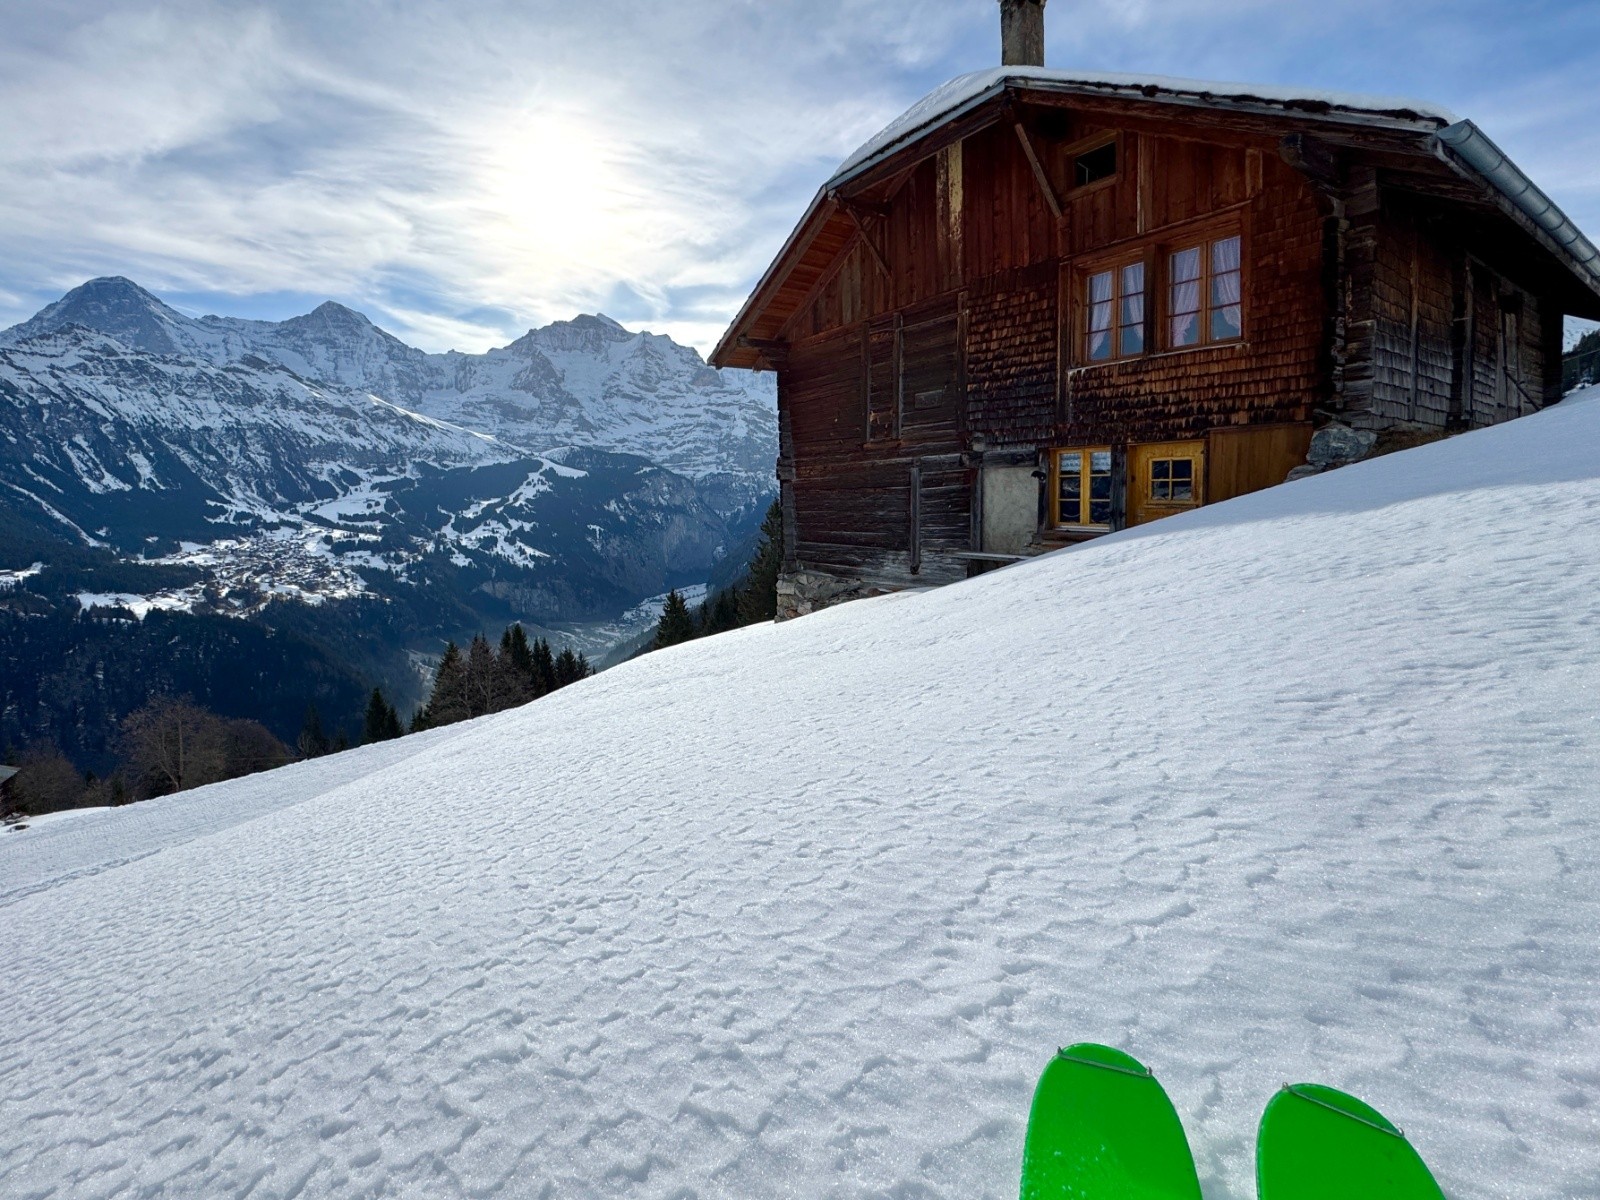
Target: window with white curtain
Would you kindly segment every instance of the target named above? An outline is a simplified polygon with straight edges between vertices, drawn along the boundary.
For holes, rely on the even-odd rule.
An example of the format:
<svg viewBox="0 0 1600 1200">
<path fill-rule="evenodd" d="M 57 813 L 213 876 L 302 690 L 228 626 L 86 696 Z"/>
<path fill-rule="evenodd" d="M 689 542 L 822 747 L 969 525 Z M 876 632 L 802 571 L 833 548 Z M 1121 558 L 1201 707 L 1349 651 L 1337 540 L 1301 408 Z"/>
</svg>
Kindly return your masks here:
<svg viewBox="0 0 1600 1200">
<path fill-rule="evenodd" d="M 1176 249 L 1168 257 L 1167 345 L 1173 349 L 1241 339 L 1242 335 L 1242 240 L 1236 233 Z"/>
<path fill-rule="evenodd" d="M 1084 278 L 1085 315 L 1082 358 L 1086 363 L 1097 363 L 1141 355 L 1145 349 L 1145 265 L 1142 259 L 1090 271 Z"/>
</svg>

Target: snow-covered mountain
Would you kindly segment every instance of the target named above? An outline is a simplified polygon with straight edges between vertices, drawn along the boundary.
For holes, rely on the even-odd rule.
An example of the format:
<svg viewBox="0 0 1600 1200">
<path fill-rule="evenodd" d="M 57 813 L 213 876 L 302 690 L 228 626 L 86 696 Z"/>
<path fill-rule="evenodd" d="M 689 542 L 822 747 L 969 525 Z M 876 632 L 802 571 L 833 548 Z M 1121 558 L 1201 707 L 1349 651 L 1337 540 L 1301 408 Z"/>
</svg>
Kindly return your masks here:
<svg viewBox="0 0 1600 1200">
<path fill-rule="evenodd" d="M 214 585 L 249 607 L 262 597 L 360 594 L 379 572 L 403 583 L 429 555 L 443 555 L 466 574 L 468 595 L 485 595 L 508 616 L 534 620 L 610 619 L 668 587 L 699 580 L 749 533 L 771 488 L 776 433 L 769 384 L 708 368 L 694 351 L 595 316 L 551 326 L 486 355 L 424 355 L 335 303 L 282 323 L 186 317 L 126 279 L 89 281 L 0 338 L 0 500 L 47 518 L 64 534 L 130 554 L 204 565 Z"/>
<path fill-rule="evenodd" d="M 276 597 L 335 598 L 366 593 L 378 576 L 419 584 L 420 565 L 441 554 L 466 575 L 467 585 L 529 620 L 608 618 L 666 587 L 704 573 L 738 534 L 706 501 L 695 482 L 634 457 L 568 447 L 547 456 L 407 410 L 370 392 L 317 383 L 253 355 L 218 366 L 171 350 L 156 354 L 75 323 L 18 337 L 0 349 L 0 499 L 50 518 L 62 533 L 127 554 L 205 568 L 206 592 L 229 613 Z M 154 309 L 147 322 L 115 324 L 129 341 L 161 346 L 170 332 Z"/>
<path fill-rule="evenodd" d="M 1118 1043 L 1158 1071 L 1184 1123 L 1210 1200 L 1252 1200 L 1256 1120 L 1282 1081 L 1320 1081 L 1358 1093 L 1404 1127 L 1453 1200 L 1538 1200 L 1599 1195 L 1600 811 L 1594 800 L 1600 669 L 1600 393 L 1588 392 L 1537 415 L 1174 517 L 929 593 L 893 595 L 660 651 L 513 712 L 173 798 L 0 835 L 0 1071 L 0 1192 L 10 1195 L 569 1197 L 1005 1197 L 1014 1195 L 1032 1083 L 1057 1046 L 1082 1039 Z"/>
<path fill-rule="evenodd" d="M 585 316 L 529 332 L 508 346 L 481 354 L 430 354 L 406 345 L 348 308 L 329 301 L 306 315 L 279 322 L 183 316 L 126 278 L 102 278 L 88 282 L 0 337 L 1 345 L 78 324 L 106 333 L 132 348 L 159 355 L 179 355 L 221 366 L 260 358 L 320 384 L 373 393 L 401 406 L 538 451 L 571 444 L 637 455 L 691 478 L 722 475 L 737 481 L 746 501 L 770 489 L 776 453 L 775 395 L 771 377 L 710 368 L 696 351 L 657 334 L 632 333 L 605 316 Z"/>
</svg>

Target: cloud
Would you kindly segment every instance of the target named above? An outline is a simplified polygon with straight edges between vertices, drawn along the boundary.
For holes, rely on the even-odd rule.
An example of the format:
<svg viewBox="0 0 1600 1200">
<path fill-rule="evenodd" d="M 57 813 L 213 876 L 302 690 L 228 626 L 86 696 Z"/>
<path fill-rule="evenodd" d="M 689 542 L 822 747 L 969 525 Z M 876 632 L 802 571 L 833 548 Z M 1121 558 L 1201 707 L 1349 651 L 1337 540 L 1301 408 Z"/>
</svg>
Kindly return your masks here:
<svg viewBox="0 0 1600 1200">
<path fill-rule="evenodd" d="M 428 349 L 484 349 L 534 324 L 612 305 L 619 317 L 709 347 L 833 164 L 944 77 L 996 61 L 999 23 L 991 0 L 594 0 L 578 6 L 562 0 L 289 0 L 253 4 L 227 0 L 22 0 L 0 57 L 0 324 L 7 324 L 90 275 L 118 272 L 203 307 L 273 316 L 335 297 Z M 1594 172 L 1562 154 L 1575 140 L 1591 163 L 1596 104 L 1584 79 L 1600 29 L 1578 9 L 1518 22 L 1488 4 L 1423 0 L 1406 7 L 1366 0 L 1290 6 L 1258 0 L 1119 0 L 1088 7 L 1058 3 L 1051 8 L 1051 59 L 1085 66 L 1421 94 L 1463 108 L 1468 100 L 1501 118 L 1512 148 L 1581 221 L 1600 212 Z M 262 314 L 263 296 L 286 311 Z"/>
</svg>

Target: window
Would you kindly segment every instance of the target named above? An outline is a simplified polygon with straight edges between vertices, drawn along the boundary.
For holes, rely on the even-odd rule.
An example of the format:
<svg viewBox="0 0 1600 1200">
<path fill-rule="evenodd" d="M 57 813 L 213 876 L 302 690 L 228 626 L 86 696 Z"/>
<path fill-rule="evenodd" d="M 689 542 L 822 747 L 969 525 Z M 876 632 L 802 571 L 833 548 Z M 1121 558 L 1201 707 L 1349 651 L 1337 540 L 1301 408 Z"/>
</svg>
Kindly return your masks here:
<svg viewBox="0 0 1600 1200">
<path fill-rule="evenodd" d="M 1080 448 L 1056 451 L 1054 458 L 1054 524 L 1058 527 L 1109 527 L 1111 516 L 1111 453 L 1109 448 Z"/>
<path fill-rule="evenodd" d="M 1145 348 L 1145 263 L 1136 261 L 1086 275 L 1086 289 L 1084 361 L 1094 363 L 1135 356 L 1143 353 Z"/>
<path fill-rule="evenodd" d="M 1113 140 L 1076 154 L 1072 160 L 1072 188 L 1082 187 L 1115 176 L 1117 169 L 1117 142 Z"/>
<path fill-rule="evenodd" d="M 1190 503 L 1194 501 L 1195 487 L 1195 461 L 1191 458 L 1153 459 L 1150 464 L 1149 494 L 1148 499 L 1153 503 Z"/>
<path fill-rule="evenodd" d="M 1236 340 L 1242 336 L 1242 299 L 1241 236 L 1235 234 L 1175 250 L 1169 257 L 1168 284 L 1168 344 L 1171 349 Z"/>
</svg>

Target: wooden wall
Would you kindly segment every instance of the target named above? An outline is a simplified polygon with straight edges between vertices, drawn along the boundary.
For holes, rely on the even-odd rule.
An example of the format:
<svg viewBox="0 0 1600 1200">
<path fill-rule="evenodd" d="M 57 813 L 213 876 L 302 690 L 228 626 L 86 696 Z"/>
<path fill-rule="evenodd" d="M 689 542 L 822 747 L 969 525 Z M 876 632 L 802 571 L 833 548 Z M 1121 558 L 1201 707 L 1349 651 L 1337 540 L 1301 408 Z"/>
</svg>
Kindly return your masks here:
<svg viewBox="0 0 1600 1200">
<path fill-rule="evenodd" d="M 923 160 L 853 206 L 860 233 L 781 331 L 788 358 L 780 370 L 780 415 L 788 564 L 893 584 L 937 582 L 965 574 L 961 552 L 974 548 L 974 495 L 983 454 L 1012 463 L 1051 445 L 1126 445 L 1200 438 L 1227 429 L 1258 430 L 1217 463 L 1224 494 L 1270 484 L 1304 445 L 1315 413 L 1341 415 L 1359 425 L 1447 428 L 1505 420 L 1547 400 L 1558 355 L 1559 314 L 1467 254 L 1471 239 L 1442 206 L 1386 189 L 1377 167 L 1355 165 L 1348 173 L 1337 219 L 1310 180 L 1280 157 L 1277 137 L 1125 115 L 1113 127 L 1069 110 L 1022 109 Z M 1237 225 L 1243 237 L 1244 338 L 1238 343 L 1146 354 L 1120 363 L 1077 365 L 1072 332 L 1084 261 L 1117 248 L 1149 247 L 1150 263 L 1219 220 Z M 1069 177 L 1072 150 L 1111 134 L 1118 140 L 1119 169 L 1115 178 L 1075 190 Z M 1260 445 L 1273 451 L 1257 463 L 1240 448 Z M 1165 271 L 1149 273 L 1152 303 Z"/>
<path fill-rule="evenodd" d="M 1472 235 L 1437 207 L 1400 193 L 1385 192 L 1375 237 L 1370 289 L 1372 324 L 1370 390 L 1355 410 L 1356 423 L 1381 428 L 1397 424 L 1436 429 L 1479 427 L 1525 415 L 1549 402 L 1552 369 L 1546 304 L 1529 287 L 1506 277 L 1472 255 Z"/>
</svg>

